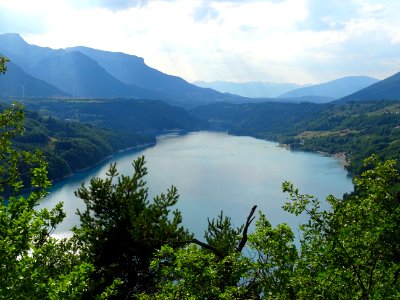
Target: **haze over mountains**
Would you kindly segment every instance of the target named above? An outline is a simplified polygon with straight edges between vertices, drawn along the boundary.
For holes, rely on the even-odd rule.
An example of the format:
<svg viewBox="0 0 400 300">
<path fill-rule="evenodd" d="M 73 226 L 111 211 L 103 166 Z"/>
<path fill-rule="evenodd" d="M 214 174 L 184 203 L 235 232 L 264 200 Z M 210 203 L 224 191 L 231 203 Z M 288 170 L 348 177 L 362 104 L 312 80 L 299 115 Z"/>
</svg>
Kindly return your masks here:
<svg viewBox="0 0 400 300">
<path fill-rule="evenodd" d="M 42 80 L 40 80 L 28 74 L 22 70 L 19 66 L 12 62 L 7 63 L 7 76 L 2 76 L 0 80 L 0 96 L 5 97 L 12 97 L 14 96 L 23 97 L 27 95 L 34 97 L 63 97 L 69 95 L 58 88 Z"/>
<path fill-rule="evenodd" d="M 379 81 L 378 79 L 370 77 L 364 76 L 348 76 L 350 77 L 345 77 L 334 80 L 324 83 L 301 88 L 296 89 L 283 94 L 278 97 L 281 98 L 296 98 L 317 97 L 321 97 L 321 102 L 327 102 L 341 98 L 351 94 L 357 91 L 373 84 Z"/>
<path fill-rule="evenodd" d="M 362 89 L 343 98 L 337 101 L 340 101 L 338 102 L 356 101 L 369 100 L 373 99 L 380 100 L 400 100 L 400 72 L 399 72 L 383 80 Z"/>
<path fill-rule="evenodd" d="M 325 83 L 302 87 L 295 84 L 262 82 L 235 83 L 219 81 L 215 82 L 196 82 L 196 86 L 179 77 L 168 75 L 146 65 L 143 58 L 118 52 L 103 51 L 86 47 L 76 47 L 64 49 L 54 49 L 32 45 L 25 42 L 19 34 L 0 34 L 0 54 L 4 55 L 11 59 L 9 65 L 9 72 L 0 77 L 0 95 L 4 97 L 56 97 L 156 99 L 185 107 L 193 107 L 203 104 L 219 102 L 239 103 L 271 101 L 286 102 L 306 102 L 323 103 L 344 98 L 338 101 L 359 100 L 400 99 L 400 72 L 382 81 L 371 77 L 363 76 L 353 76 L 341 78 Z"/>
<path fill-rule="evenodd" d="M 243 83 L 224 81 L 214 81 L 210 82 L 202 81 L 196 81 L 192 83 L 200 87 L 211 88 L 220 92 L 227 93 L 236 94 L 244 97 L 259 98 L 274 98 L 286 92 L 302 87 L 302 86 L 296 84 L 290 83 L 259 82 L 243 82 Z"/>
<path fill-rule="evenodd" d="M 312 85 L 302 86 L 289 83 L 253 82 L 239 83 L 220 81 L 210 82 L 198 81 L 193 83 L 199 86 L 212 88 L 218 91 L 223 92 L 237 94 L 245 97 L 270 98 L 279 98 L 274 101 L 297 102 L 302 102 L 304 101 L 318 103 L 326 103 L 343 97 L 351 94 L 379 81 L 378 79 L 365 76 L 349 76 L 330 81 L 325 83 Z"/>
<path fill-rule="evenodd" d="M 161 99 L 170 102 L 190 102 L 203 103 L 221 101 L 243 102 L 240 96 L 226 95 L 210 89 L 206 89 L 195 86 L 178 77 L 168 75 L 146 66 L 143 59 L 132 55 L 103 51 L 82 47 L 66 49 L 54 49 L 27 44 L 18 34 L 1 34 L 0 39 L 0 53 L 8 57 L 25 72 L 36 78 L 44 81 L 75 97 L 89 97 L 108 98 L 119 97 L 153 99 Z M 26 88 L 25 96 L 35 96 Z"/>
</svg>

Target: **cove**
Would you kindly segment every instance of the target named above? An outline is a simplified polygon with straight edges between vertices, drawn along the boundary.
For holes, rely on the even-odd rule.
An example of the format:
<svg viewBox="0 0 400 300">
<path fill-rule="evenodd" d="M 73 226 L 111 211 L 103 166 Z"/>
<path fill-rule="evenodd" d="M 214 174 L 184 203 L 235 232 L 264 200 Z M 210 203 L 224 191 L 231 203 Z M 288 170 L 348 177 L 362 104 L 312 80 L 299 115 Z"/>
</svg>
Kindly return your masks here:
<svg viewBox="0 0 400 300">
<path fill-rule="evenodd" d="M 303 216 L 297 217 L 283 211 L 281 207 L 287 200 L 287 196 L 281 190 L 282 181 L 289 180 L 304 194 L 316 195 L 321 201 L 331 194 L 338 197 L 353 190 L 352 180 L 338 160 L 313 153 L 296 152 L 280 147 L 276 143 L 244 136 L 234 136 L 218 132 L 196 132 L 183 135 L 170 134 L 158 137 L 156 145 L 148 148 L 120 153 L 98 166 L 57 183 L 50 189 L 50 194 L 44 198 L 38 207 L 52 208 L 58 202 L 63 201 L 67 217 L 55 233 L 63 234 L 68 232 L 72 226 L 79 224 L 79 220 L 75 213 L 77 209 L 84 209 L 83 201 L 75 197 L 74 193 L 84 181 L 88 185 L 91 177 L 104 177 L 110 162 L 116 162 L 120 174 L 132 174 L 132 161 L 139 156 L 145 155 L 148 172 L 146 179 L 151 197 L 166 191 L 172 185 L 176 186 L 180 195 L 177 207 L 182 213 L 184 225 L 201 239 L 207 226 L 207 218 L 215 218 L 222 211 L 231 218 L 234 225 L 239 226 L 244 223 L 252 205 L 258 205 L 258 211 L 262 211 L 273 225 L 280 223 L 288 223 L 298 236 L 297 225 L 305 220 Z"/>
</svg>

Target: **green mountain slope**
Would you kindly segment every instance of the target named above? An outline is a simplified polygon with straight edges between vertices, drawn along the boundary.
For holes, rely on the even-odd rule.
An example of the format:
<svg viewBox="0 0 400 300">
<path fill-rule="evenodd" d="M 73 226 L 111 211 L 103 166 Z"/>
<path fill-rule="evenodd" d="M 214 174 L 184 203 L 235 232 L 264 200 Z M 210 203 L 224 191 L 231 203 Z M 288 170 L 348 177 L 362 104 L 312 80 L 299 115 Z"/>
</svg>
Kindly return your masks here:
<svg viewBox="0 0 400 300">
<path fill-rule="evenodd" d="M 348 169 L 352 174 L 360 174 L 363 170 L 362 161 L 374 152 L 385 159 L 393 158 L 400 159 L 400 103 L 395 101 L 364 101 L 360 102 L 325 104 L 318 104 L 303 103 L 297 104 L 279 103 L 212 105 L 200 107 L 190 111 L 196 116 L 209 123 L 210 128 L 226 130 L 234 134 L 242 134 L 277 141 L 288 146 L 293 149 L 306 151 L 323 152 L 347 159 Z"/>
<path fill-rule="evenodd" d="M 400 72 L 399 72 L 381 81 L 367 87 L 359 91 L 345 97 L 337 101 L 342 103 L 350 101 L 371 100 L 400 100 Z"/>
<path fill-rule="evenodd" d="M 15 137 L 14 144 L 17 148 L 27 150 L 33 151 L 38 149 L 42 151 L 48 164 L 49 178 L 53 180 L 60 179 L 78 171 L 91 167 L 121 149 L 147 144 L 156 142 L 154 137 L 142 135 L 137 133 L 118 132 L 113 130 L 100 128 L 89 125 L 69 121 L 69 122 L 59 120 L 52 117 L 43 118 L 40 114 L 28 110 L 25 114 L 25 131 L 24 135 Z M 1 105 L 0 109 L 3 110 L 5 106 Z"/>
</svg>

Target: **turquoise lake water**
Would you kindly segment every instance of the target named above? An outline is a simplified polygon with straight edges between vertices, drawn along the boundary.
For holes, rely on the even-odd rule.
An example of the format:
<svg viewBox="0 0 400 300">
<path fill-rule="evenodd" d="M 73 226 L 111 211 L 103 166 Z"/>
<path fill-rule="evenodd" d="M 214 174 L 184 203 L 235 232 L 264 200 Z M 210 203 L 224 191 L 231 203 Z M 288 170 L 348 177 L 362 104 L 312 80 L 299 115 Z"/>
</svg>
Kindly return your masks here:
<svg viewBox="0 0 400 300">
<path fill-rule="evenodd" d="M 244 223 L 252 206 L 256 205 L 268 218 L 273 225 L 284 222 L 289 224 L 297 234 L 297 226 L 305 218 L 292 216 L 280 209 L 287 200 L 287 195 L 283 194 L 281 187 L 283 181 L 289 180 L 304 193 L 311 194 L 323 199 L 330 194 L 339 197 L 353 189 L 352 182 L 345 170 L 338 160 L 313 153 L 294 152 L 281 147 L 276 143 L 243 136 L 232 136 L 225 133 L 209 132 L 195 132 L 184 135 L 166 135 L 159 137 L 155 146 L 148 148 L 120 153 L 102 164 L 87 171 L 75 175 L 54 185 L 49 194 L 42 202 L 40 207 L 53 207 L 56 202 L 63 201 L 67 217 L 56 232 L 62 234 L 68 232 L 72 226 L 79 224 L 79 220 L 75 214 L 77 209 L 83 209 L 83 202 L 74 196 L 74 192 L 84 180 L 87 184 L 92 177 L 104 177 L 110 162 L 117 162 L 119 172 L 127 175 L 132 173 L 132 161 L 139 156 L 145 155 L 149 173 L 146 178 L 151 196 L 164 192 L 172 185 L 177 186 L 180 197 L 177 207 L 182 212 L 184 224 L 201 239 L 207 224 L 207 217 L 216 217 L 222 209 L 225 215 L 230 216 L 237 227 Z"/>
</svg>

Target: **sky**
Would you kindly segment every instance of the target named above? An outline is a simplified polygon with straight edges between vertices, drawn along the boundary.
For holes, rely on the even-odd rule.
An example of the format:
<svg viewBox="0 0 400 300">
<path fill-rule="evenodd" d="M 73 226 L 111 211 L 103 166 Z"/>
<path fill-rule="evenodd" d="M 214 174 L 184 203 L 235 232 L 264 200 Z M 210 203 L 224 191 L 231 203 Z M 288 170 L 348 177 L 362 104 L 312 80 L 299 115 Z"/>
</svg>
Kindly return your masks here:
<svg viewBox="0 0 400 300">
<path fill-rule="evenodd" d="M 0 33 L 19 33 L 29 43 L 58 49 L 75 46 L 86 46 L 98 49 L 121 52 L 143 57 L 146 64 L 165 73 L 182 77 L 190 82 L 198 80 L 209 81 L 218 80 L 240 82 L 256 81 L 271 82 L 287 82 L 301 84 L 320 83 L 346 76 L 369 76 L 382 79 L 400 71 L 400 0 L 394 0 L 34 0 L 0 0 Z"/>
</svg>

